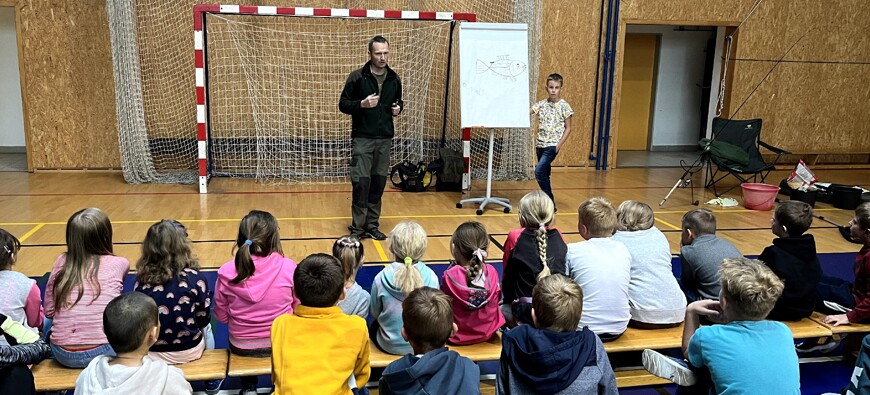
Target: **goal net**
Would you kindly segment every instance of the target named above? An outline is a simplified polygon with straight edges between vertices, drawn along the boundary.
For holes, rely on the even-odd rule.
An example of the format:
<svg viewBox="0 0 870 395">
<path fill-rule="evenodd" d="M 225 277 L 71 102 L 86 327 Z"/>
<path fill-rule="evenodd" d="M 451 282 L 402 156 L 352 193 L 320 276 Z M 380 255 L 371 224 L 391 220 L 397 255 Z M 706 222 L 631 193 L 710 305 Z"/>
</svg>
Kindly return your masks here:
<svg viewBox="0 0 870 395">
<path fill-rule="evenodd" d="M 379 18 L 332 18 L 211 13 L 205 16 L 205 75 L 207 79 L 208 175 L 251 178 L 271 183 L 346 183 L 350 154 L 350 116 L 338 112 L 338 98 L 348 73 L 367 62 L 366 43 L 374 35 L 384 35 L 390 42 L 390 65 L 402 78 L 405 109 L 396 120 L 391 163 L 436 159 L 442 144 L 461 152 L 458 71 L 458 30 L 451 21 L 396 20 Z M 193 31 L 193 1 L 145 0 L 107 0 L 112 40 L 121 151 L 125 179 L 130 182 L 196 183 L 198 150 Z M 510 22 L 530 24 L 530 92 L 535 92 L 539 49 L 541 0 L 471 0 L 443 2 L 385 1 L 374 2 L 348 1 L 311 4 L 274 1 L 269 5 L 315 7 L 448 10 L 476 14 L 479 22 Z M 499 179 L 525 179 L 530 175 L 530 136 L 526 129 L 497 132 L 494 178 Z M 471 168 L 473 178 L 485 178 L 487 135 L 480 133 L 472 136 Z"/>
</svg>

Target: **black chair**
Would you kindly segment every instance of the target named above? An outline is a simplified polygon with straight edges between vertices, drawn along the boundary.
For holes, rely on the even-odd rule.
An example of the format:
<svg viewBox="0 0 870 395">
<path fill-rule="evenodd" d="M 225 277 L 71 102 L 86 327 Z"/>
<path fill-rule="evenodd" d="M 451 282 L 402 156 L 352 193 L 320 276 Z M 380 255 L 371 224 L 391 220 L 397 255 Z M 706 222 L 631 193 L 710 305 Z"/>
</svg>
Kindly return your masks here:
<svg viewBox="0 0 870 395">
<path fill-rule="evenodd" d="M 790 152 L 767 144 L 760 139 L 762 119 L 742 120 L 730 120 L 716 117 L 713 121 L 712 126 L 713 135 L 712 142 L 702 145 L 704 153 L 707 157 L 707 169 L 705 179 L 705 188 L 713 188 L 714 194 L 718 197 L 730 191 L 745 182 L 764 182 L 766 177 L 774 168 L 781 156 Z M 719 143 L 730 144 L 729 148 L 738 148 L 748 155 L 748 160 L 745 164 L 736 162 L 729 158 L 722 156 L 720 151 L 710 147 Z M 731 187 L 721 193 L 717 192 L 716 184 L 729 176 L 733 176 L 739 180 L 740 184 Z M 765 162 L 760 151 L 760 146 L 777 155 L 771 162 Z"/>
</svg>

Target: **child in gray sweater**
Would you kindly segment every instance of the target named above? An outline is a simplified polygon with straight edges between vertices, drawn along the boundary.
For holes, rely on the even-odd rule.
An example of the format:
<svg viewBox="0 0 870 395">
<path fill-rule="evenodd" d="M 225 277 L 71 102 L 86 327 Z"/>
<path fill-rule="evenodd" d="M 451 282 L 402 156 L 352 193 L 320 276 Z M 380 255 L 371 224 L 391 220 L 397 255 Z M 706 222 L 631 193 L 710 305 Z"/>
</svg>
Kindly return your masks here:
<svg viewBox="0 0 870 395">
<path fill-rule="evenodd" d="M 681 252 L 681 263 L 682 271 L 680 280 L 681 286 L 689 302 L 703 299 L 718 300 L 720 288 L 719 268 L 725 259 L 743 257 L 740 251 L 730 242 L 715 235 L 717 226 L 715 215 L 708 209 L 694 209 L 685 213 L 682 219 Z"/>
<path fill-rule="evenodd" d="M 333 246 L 333 256 L 337 258 L 342 264 L 342 270 L 345 277 L 345 288 L 346 294 L 345 298 L 339 301 L 337 305 L 346 315 L 356 315 L 366 319 L 368 315 L 370 304 L 370 294 L 357 283 L 355 279 L 356 275 L 364 260 L 364 250 L 363 245 L 360 240 L 352 236 L 346 236 L 336 240 Z"/>
</svg>

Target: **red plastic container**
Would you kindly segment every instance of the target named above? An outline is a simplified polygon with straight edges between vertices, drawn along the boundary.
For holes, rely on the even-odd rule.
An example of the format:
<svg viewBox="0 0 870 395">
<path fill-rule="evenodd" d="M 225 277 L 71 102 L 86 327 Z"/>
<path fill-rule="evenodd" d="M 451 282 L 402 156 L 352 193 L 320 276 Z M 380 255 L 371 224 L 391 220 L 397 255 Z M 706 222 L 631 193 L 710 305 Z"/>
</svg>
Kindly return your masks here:
<svg viewBox="0 0 870 395">
<path fill-rule="evenodd" d="M 759 183 L 741 183 L 744 205 L 745 207 L 752 210 L 766 211 L 771 210 L 774 206 L 776 197 L 779 191 L 779 187 L 774 185 Z"/>
</svg>

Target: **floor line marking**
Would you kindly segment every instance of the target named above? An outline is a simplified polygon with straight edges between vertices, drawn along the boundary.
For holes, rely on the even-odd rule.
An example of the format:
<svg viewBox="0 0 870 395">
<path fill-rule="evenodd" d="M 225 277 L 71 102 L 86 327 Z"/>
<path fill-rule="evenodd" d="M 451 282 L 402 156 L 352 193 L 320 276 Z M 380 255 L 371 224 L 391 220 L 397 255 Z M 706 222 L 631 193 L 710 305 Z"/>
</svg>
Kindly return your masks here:
<svg viewBox="0 0 870 395">
<path fill-rule="evenodd" d="M 384 262 L 388 262 L 389 260 L 383 248 L 378 240 L 376 240 L 372 239 L 372 241 L 379 256 Z M 387 263 L 383 266 L 386 266 L 390 263 Z"/>
<path fill-rule="evenodd" d="M 674 230 L 681 230 L 681 228 L 674 225 L 666 221 L 659 219 L 661 218 L 656 217 L 655 220 L 669 227 Z"/>
<path fill-rule="evenodd" d="M 39 223 L 41 224 L 38 224 L 29 231 L 19 238 L 19 241 L 22 243 L 39 230 L 46 225 L 43 223 Z"/>
</svg>

